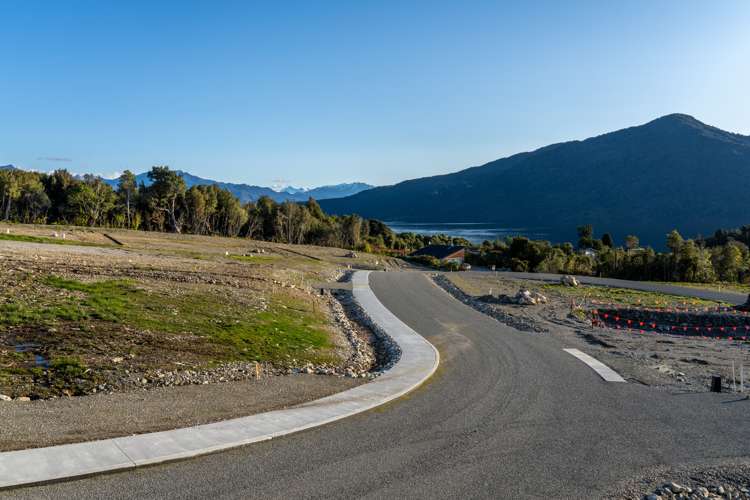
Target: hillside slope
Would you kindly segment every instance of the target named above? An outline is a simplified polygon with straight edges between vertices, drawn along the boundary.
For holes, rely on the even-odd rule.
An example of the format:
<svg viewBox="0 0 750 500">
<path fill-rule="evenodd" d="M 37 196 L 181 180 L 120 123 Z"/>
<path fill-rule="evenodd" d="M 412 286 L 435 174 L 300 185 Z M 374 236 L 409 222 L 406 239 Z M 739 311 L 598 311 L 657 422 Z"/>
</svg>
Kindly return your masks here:
<svg viewBox="0 0 750 500">
<path fill-rule="evenodd" d="M 555 241 L 574 239 L 576 225 L 592 223 L 598 233 L 610 232 L 620 241 L 627 234 L 636 234 L 646 243 L 661 247 L 666 233 L 676 227 L 685 235 L 707 234 L 720 227 L 730 227 L 750 223 L 747 195 L 750 191 L 750 137 L 729 133 L 702 123 L 688 115 L 672 114 L 648 123 L 584 140 L 551 145 L 532 152 L 518 154 L 455 173 L 406 181 L 392 186 L 375 188 L 346 198 L 321 201 L 324 210 L 337 214 L 358 213 L 365 217 L 412 222 L 493 222 L 509 227 L 541 228 Z"/>
</svg>

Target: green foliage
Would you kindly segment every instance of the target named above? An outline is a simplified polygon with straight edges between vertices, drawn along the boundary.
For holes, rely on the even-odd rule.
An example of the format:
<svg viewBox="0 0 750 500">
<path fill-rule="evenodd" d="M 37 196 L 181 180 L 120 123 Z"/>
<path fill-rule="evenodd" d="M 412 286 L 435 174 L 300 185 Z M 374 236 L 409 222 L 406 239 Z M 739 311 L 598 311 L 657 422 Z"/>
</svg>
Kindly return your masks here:
<svg viewBox="0 0 750 500">
<path fill-rule="evenodd" d="M 578 244 L 578 248 L 592 248 L 593 244 L 593 227 L 590 223 L 586 225 L 580 226 L 577 229 L 579 239 Z"/>
<path fill-rule="evenodd" d="M 726 282 L 750 282 L 750 251 L 745 243 L 729 238 L 723 244 L 708 248 L 703 240 L 684 240 L 677 231 L 670 232 L 665 239 L 671 253 L 657 253 L 651 248 L 640 248 L 638 238 L 633 235 L 626 237 L 626 248 L 609 246 L 613 239 L 607 234 L 600 240 L 592 239 L 593 229 L 589 226 L 583 226 L 579 228 L 581 239 L 591 243 L 595 252 L 590 252 L 590 246 L 575 252 L 571 243 L 552 245 L 548 242 L 519 237 L 493 242 L 484 242 L 479 249 L 479 256 L 471 259 L 474 264 L 510 269 L 516 271 L 526 271 L 588 275 L 638 280 L 678 281 L 683 282 L 710 283 L 719 279 Z M 715 237 L 714 242 L 723 240 Z"/>
<path fill-rule="evenodd" d="M 61 377 L 68 380 L 77 378 L 81 378 L 85 375 L 86 367 L 79 359 L 71 357 L 60 357 L 51 361 L 49 365 L 49 369 L 54 372 L 57 377 Z"/>
</svg>

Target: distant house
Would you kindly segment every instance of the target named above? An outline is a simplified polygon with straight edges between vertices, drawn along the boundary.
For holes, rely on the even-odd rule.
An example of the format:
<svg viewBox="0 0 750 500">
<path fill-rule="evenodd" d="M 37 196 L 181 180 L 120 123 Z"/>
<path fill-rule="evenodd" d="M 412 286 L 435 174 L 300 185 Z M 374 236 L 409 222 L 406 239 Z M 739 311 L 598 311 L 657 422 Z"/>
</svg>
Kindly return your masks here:
<svg viewBox="0 0 750 500">
<path fill-rule="evenodd" d="M 444 245 L 429 245 L 409 254 L 413 257 L 426 256 L 434 257 L 442 262 L 453 262 L 460 265 L 464 262 L 466 249 L 462 246 Z"/>
</svg>

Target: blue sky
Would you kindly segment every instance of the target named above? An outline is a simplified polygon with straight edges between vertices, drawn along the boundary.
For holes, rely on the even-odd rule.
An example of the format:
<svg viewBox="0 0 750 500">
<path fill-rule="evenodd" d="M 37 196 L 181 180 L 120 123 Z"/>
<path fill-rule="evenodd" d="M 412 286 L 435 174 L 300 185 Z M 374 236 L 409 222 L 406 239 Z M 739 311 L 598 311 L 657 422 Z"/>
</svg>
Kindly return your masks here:
<svg viewBox="0 0 750 500">
<path fill-rule="evenodd" d="M 586 137 L 640 123 L 673 112 L 690 113 L 706 123 L 750 135 L 750 2 L 647 1 L 601 2 L 555 2 L 221 1 L 138 2 L 0 0 L 0 163 L 42 170 L 66 168 L 72 171 L 111 174 L 128 168 L 139 173 L 158 163 L 219 180 L 269 185 L 279 181 L 304 186 L 353 181 L 387 184 L 410 178 L 449 172 L 555 142 Z"/>
</svg>

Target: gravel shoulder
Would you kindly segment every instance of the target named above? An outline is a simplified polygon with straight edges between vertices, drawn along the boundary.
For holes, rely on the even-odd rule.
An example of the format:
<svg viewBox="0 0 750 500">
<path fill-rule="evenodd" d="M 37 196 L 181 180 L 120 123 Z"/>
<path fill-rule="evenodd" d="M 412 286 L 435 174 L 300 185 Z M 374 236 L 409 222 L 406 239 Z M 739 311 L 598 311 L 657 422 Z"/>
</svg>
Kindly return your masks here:
<svg viewBox="0 0 750 500">
<path fill-rule="evenodd" d="M 343 391 L 364 383 L 364 379 L 298 374 L 215 384 L 181 386 L 112 394 L 96 394 L 90 396 L 0 404 L 0 451 L 49 446 L 180 428 L 286 408 Z"/>
</svg>

